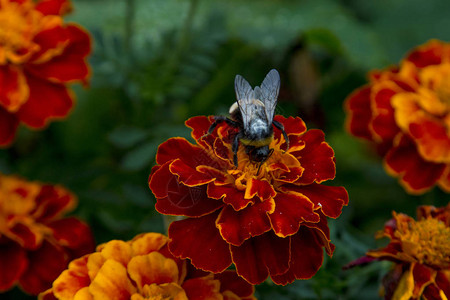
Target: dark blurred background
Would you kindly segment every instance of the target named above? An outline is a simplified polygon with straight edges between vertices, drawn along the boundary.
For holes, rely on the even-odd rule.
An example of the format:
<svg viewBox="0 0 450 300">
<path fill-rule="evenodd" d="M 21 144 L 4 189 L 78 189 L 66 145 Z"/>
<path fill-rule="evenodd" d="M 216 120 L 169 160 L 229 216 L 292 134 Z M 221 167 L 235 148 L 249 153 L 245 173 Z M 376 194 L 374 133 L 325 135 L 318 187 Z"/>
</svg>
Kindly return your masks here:
<svg viewBox="0 0 450 300">
<path fill-rule="evenodd" d="M 154 211 L 155 199 L 148 188 L 147 181 L 158 145 L 171 136 L 189 137 L 189 131 L 184 125 L 184 120 L 196 115 L 227 114 L 229 106 L 235 101 L 233 82 L 236 74 L 242 74 L 253 86 L 259 84 L 270 69 L 277 68 L 281 75 L 281 89 L 277 111 L 281 115 L 302 117 L 310 128 L 320 128 L 325 132 L 327 141 L 335 150 L 337 165 L 337 178 L 329 184 L 346 186 L 350 196 L 350 202 L 339 219 L 329 221 L 336 250 L 332 259 L 326 258 L 320 271 L 310 280 L 297 282 L 285 287 L 265 283 L 257 287 L 258 299 L 379 299 L 378 290 L 381 278 L 389 268 L 389 263 L 378 263 L 345 271 L 341 270 L 342 266 L 362 255 L 369 249 L 384 245 L 383 241 L 374 241 L 374 235 L 390 217 L 393 210 L 413 215 L 420 204 L 445 205 L 448 201 L 447 195 L 436 188 L 423 196 L 409 196 L 383 169 L 381 161 L 367 145 L 349 135 L 344 129 L 343 101 L 349 93 L 366 82 L 366 71 L 398 63 L 408 50 L 433 38 L 450 41 L 450 0 L 387 0 L 369 1 L 347 0 L 284 1 L 280 0 L 241 1 L 233 0 L 209 1 L 155 0 L 73 0 L 74 12 L 65 19 L 79 23 L 91 32 L 95 49 L 90 58 L 93 73 L 89 88 L 74 86 L 78 103 L 67 120 L 52 123 L 45 131 L 32 131 L 22 127 L 13 146 L 0 151 L 0 172 L 17 174 L 28 179 L 64 185 L 79 197 L 79 205 L 74 213 L 92 226 L 98 244 L 113 239 L 130 239 L 136 234 L 147 231 L 165 232 L 163 217 Z M 18 289 L 4 295 L 13 299 L 26 298 Z"/>
</svg>

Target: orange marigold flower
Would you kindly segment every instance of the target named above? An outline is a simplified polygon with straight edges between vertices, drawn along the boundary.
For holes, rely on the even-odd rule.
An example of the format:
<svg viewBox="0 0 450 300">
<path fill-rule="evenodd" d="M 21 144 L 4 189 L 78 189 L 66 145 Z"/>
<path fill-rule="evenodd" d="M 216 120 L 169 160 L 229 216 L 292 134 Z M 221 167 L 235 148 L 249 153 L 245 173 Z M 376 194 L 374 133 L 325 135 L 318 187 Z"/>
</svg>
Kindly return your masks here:
<svg viewBox="0 0 450 300">
<path fill-rule="evenodd" d="M 0 146 L 8 145 L 14 138 L 18 125 L 22 123 L 33 128 L 42 128 L 52 119 L 65 117 L 73 106 L 74 96 L 66 85 L 73 82 L 81 82 L 86 83 L 90 73 L 86 58 L 91 50 L 91 42 L 88 33 L 82 28 L 75 24 L 64 24 L 62 15 L 70 11 L 70 0 L 0 0 Z"/>
<path fill-rule="evenodd" d="M 319 130 L 307 130 L 303 121 L 299 118 L 275 116 L 275 120 L 283 125 L 290 141 L 289 149 L 279 130 L 275 130 L 270 147 L 274 151 L 262 165 L 251 161 L 242 146 L 238 152 L 238 168 L 233 163 L 232 141 L 238 130 L 222 122 L 213 133 L 205 135 L 213 122 L 213 117 L 200 116 L 189 119 L 185 124 L 192 129 L 192 136 L 198 144 L 194 145 L 183 138 L 172 138 L 159 146 L 156 158 L 158 165 L 153 168 L 149 180 L 149 186 L 157 199 L 156 210 L 163 214 L 185 216 L 189 218 L 173 222 L 169 228 L 169 249 L 176 256 L 190 259 L 197 268 L 217 273 L 222 272 L 234 263 L 238 274 L 252 284 L 258 284 L 264 281 L 269 275 L 276 284 L 286 284 L 298 279 L 309 279 L 319 270 L 323 260 L 323 247 L 331 257 L 335 247 L 330 241 L 329 230 L 326 217 L 337 218 L 348 201 L 348 196 L 344 187 L 326 186 L 320 183 L 335 178 L 335 161 L 333 149 L 324 141 L 324 133 Z"/>
<path fill-rule="evenodd" d="M 196 269 L 186 261 L 175 258 L 167 249 L 167 237 L 158 233 L 146 233 L 137 236 L 131 241 L 114 240 L 98 246 L 96 252 L 84 256 L 71 262 L 68 267 L 54 282 L 52 288 L 39 295 L 39 299 L 43 300 L 56 299 L 109 299 L 126 300 L 161 299 L 196 300 L 209 299 L 248 300 L 253 299 L 254 288 L 235 274 L 234 270 L 215 275 Z"/>
<path fill-rule="evenodd" d="M 384 231 L 377 233 L 377 238 L 387 237 L 391 240 L 386 247 L 376 250 L 368 251 L 365 256 L 350 264 L 349 267 L 370 262 L 374 260 L 387 260 L 395 263 L 392 270 L 383 278 L 383 292 L 387 300 L 412 299 L 450 299 L 450 203 L 446 207 L 438 208 L 431 206 L 420 206 L 417 211 L 417 221 L 404 214 L 393 213 L 393 218 L 385 224 Z"/>
<path fill-rule="evenodd" d="M 450 44 L 435 40 L 431 41 L 412 50 L 401 63 L 400 66 L 381 71 L 374 71 L 369 74 L 369 84 L 358 89 L 347 98 L 345 106 L 348 114 L 347 123 L 348 130 L 355 136 L 369 140 L 377 147 L 380 153 L 384 158 L 384 162 L 387 172 L 398 177 L 400 182 L 409 193 L 417 194 L 422 193 L 431 188 L 436 184 L 446 192 L 450 192 Z"/>
<path fill-rule="evenodd" d="M 63 218 L 64 214 L 72 210 L 76 204 L 76 198 L 68 191 L 61 186 L 45 185 L 35 182 L 28 182 L 16 177 L 0 175 L 0 292 L 8 290 L 17 284 L 26 292 L 35 295 L 49 288 L 54 279 L 66 268 L 69 261 L 92 251 L 95 244 L 90 230 L 88 226 L 74 217 Z"/>
</svg>

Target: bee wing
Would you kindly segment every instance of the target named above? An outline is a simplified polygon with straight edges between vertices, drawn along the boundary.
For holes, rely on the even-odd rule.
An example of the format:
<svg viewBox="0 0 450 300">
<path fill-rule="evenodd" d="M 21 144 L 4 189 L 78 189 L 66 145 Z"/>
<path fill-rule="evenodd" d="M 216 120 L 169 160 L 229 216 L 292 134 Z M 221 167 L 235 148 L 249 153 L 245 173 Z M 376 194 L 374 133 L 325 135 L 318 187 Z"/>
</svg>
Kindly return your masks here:
<svg viewBox="0 0 450 300">
<path fill-rule="evenodd" d="M 259 99 L 264 103 L 265 107 L 265 111 L 268 123 L 268 125 L 272 123 L 279 93 L 280 85 L 280 76 L 276 69 L 272 69 L 266 76 L 262 83 L 260 88 L 257 94 Z"/>
<path fill-rule="evenodd" d="M 253 108 L 251 104 L 254 97 L 254 92 L 252 88 L 248 82 L 240 75 L 236 75 L 235 80 L 235 89 L 237 101 L 242 116 L 244 128 L 248 127 L 252 114 Z"/>
</svg>

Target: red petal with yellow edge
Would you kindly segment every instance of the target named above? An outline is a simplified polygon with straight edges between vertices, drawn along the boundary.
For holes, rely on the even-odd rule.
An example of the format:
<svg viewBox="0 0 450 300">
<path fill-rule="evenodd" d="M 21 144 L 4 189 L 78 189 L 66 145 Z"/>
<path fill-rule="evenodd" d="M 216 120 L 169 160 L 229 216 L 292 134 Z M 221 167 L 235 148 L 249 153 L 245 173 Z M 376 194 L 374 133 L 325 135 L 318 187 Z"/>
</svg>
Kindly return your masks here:
<svg viewBox="0 0 450 300">
<path fill-rule="evenodd" d="M 231 205 L 234 209 L 234 210 L 238 211 L 246 207 L 250 204 L 254 203 L 253 199 L 244 199 L 244 192 L 236 189 L 234 186 L 228 185 L 217 185 L 213 182 L 208 185 L 207 193 L 210 198 L 217 199 L 222 199 L 223 203 Z"/>
<path fill-rule="evenodd" d="M 44 292 L 40 294 L 39 295 L 38 299 L 41 300 L 58 300 L 58 298 L 56 298 L 54 294 L 52 289 L 49 289 Z"/>
<path fill-rule="evenodd" d="M 302 176 L 294 183 L 303 184 L 310 184 L 314 182 L 320 182 L 335 178 L 335 172 L 334 151 L 324 140 L 324 134 L 321 130 L 313 129 L 306 132 L 302 137 L 302 140 L 307 144 L 303 150 L 293 153 L 293 155 L 297 156 L 301 165 L 304 169 Z"/>
<path fill-rule="evenodd" d="M 94 251 L 95 247 L 95 243 L 94 238 L 90 230 L 89 226 L 77 219 L 73 217 L 62 219 L 51 222 L 47 226 L 53 230 L 53 236 L 57 241 L 61 245 L 70 249 L 70 253 L 71 253 L 73 257 L 79 257 L 86 254 Z"/>
<path fill-rule="evenodd" d="M 180 159 L 176 159 L 169 164 L 169 169 L 172 174 L 177 175 L 178 181 L 183 184 L 190 187 L 198 186 L 206 184 L 214 180 L 211 176 L 205 173 L 199 172 L 196 169 L 191 167 L 186 164 Z"/>
<path fill-rule="evenodd" d="M 192 129 L 191 136 L 197 141 L 199 141 L 201 137 L 205 136 L 205 134 L 207 134 L 210 127 L 212 123 L 210 117 L 202 116 L 195 116 L 197 117 L 192 117 L 186 121 L 185 120 L 185 125 L 190 128 Z"/>
<path fill-rule="evenodd" d="M 321 266 L 323 261 L 323 252 L 321 244 L 317 239 L 317 236 L 312 231 L 306 227 L 302 226 L 297 234 L 290 237 L 291 241 L 291 253 L 290 268 L 284 274 L 272 276 L 272 280 L 277 284 L 285 285 L 291 283 L 297 279 L 308 279 L 315 275 Z"/>
<path fill-rule="evenodd" d="M 191 259 L 192 264 L 198 268 L 216 273 L 224 271 L 231 263 L 231 258 L 228 244 L 223 239 L 215 225 L 218 214 L 217 212 L 197 218 L 193 218 L 172 222 L 169 228 L 169 238 L 171 239 L 169 243 L 169 249 L 174 256 Z"/>
<path fill-rule="evenodd" d="M 0 273 L 0 292 L 2 292 L 10 289 L 21 276 L 26 269 L 28 265 L 28 261 L 26 253 L 22 247 L 16 243 L 11 241 L 3 241 L 0 245 L 0 270 L 2 270 Z"/>
<path fill-rule="evenodd" d="M 313 211 L 314 205 L 307 197 L 297 193 L 278 193 L 275 199 L 276 207 L 274 212 L 270 216 L 270 220 L 275 233 L 281 237 L 286 237 L 294 234 L 300 229 L 300 223 L 304 221 L 311 222 L 317 222 L 320 220 L 320 216 Z"/>
<path fill-rule="evenodd" d="M 45 223 L 49 221 L 63 216 L 67 212 L 73 210 L 76 204 L 76 200 L 74 196 L 69 192 L 67 190 L 50 185 L 43 185 L 39 193 L 36 197 L 36 209 L 32 213 L 37 221 Z"/>
<path fill-rule="evenodd" d="M 220 292 L 230 291 L 242 298 L 251 297 L 254 292 L 254 287 L 246 281 L 237 275 L 235 271 L 227 270 L 219 274 L 214 274 L 214 278 L 220 280 Z"/>
<path fill-rule="evenodd" d="M 15 114 L 12 114 L 7 111 L 2 107 L 0 105 L 0 147 L 3 146 L 9 145 L 13 140 L 19 124 L 19 120 Z"/>
<path fill-rule="evenodd" d="M 422 68 L 430 65 L 434 65 L 441 64 L 444 53 L 445 55 L 443 43 L 437 40 L 432 40 L 427 43 L 423 45 L 416 47 L 406 58 L 406 60 L 411 62 L 419 68 Z"/>
<path fill-rule="evenodd" d="M 265 179 L 261 180 L 256 179 L 252 177 L 247 181 L 247 185 L 244 197 L 247 199 L 251 199 L 256 196 L 258 196 L 262 202 L 263 201 L 264 201 L 275 196 L 277 194 L 276 193 L 271 184 L 266 180 Z"/>
<path fill-rule="evenodd" d="M 417 145 L 418 151 L 425 160 L 440 163 L 450 163 L 450 139 L 447 133 L 446 127 L 440 122 L 430 119 L 424 117 L 422 120 L 417 120 L 409 124 L 409 132 Z"/>
<path fill-rule="evenodd" d="M 346 127 L 349 132 L 357 137 L 364 138 L 368 140 L 372 140 L 372 134 L 369 129 L 369 125 L 372 118 L 371 104 L 370 101 L 371 88 L 370 84 L 356 90 L 351 94 L 348 97 L 345 102 L 345 107 L 348 116 L 346 122 Z"/>
<path fill-rule="evenodd" d="M 220 293 L 220 283 L 218 280 L 214 280 L 212 276 L 206 276 L 206 277 L 191 279 L 185 281 L 182 286 L 189 300 L 201 300 L 205 299 L 218 300 L 223 300 L 222 296 Z"/>
<path fill-rule="evenodd" d="M 439 187 L 444 191 L 448 193 L 450 193 L 450 164 L 447 164 L 445 169 L 441 177 L 438 182 Z"/>
<path fill-rule="evenodd" d="M 136 284 L 140 291 L 145 285 L 156 284 L 161 284 L 174 282 L 178 282 L 179 276 L 178 267 L 174 260 L 166 258 L 161 254 L 157 252 L 153 252 L 146 255 L 134 256 L 130 261 L 127 266 L 128 273 L 130 277 Z"/>
<path fill-rule="evenodd" d="M 67 266 L 68 260 L 67 255 L 62 247 L 50 243 L 46 241 L 44 241 L 41 247 L 37 250 L 28 253 L 29 265 L 26 271 L 19 280 L 22 289 L 28 293 L 35 295 L 51 287 L 52 283 Z"/>
<path fill-rule="evenodd" d="M 231 206 L 227 205 L 222 209 L 216 222 L 216 225 L 225 241 L 235 246 L 240 246 L 248 238 L 260 235 L 270 230 L 271 226 L 268 214 L 272 212 L 275 205 L 273 200 L 268 200 L 263 202 L 258 201 L 254 204 L 249 206 L 244 209 L 237 211 L 234 210 Z"/>
<path fill-rule="evenodd" d="M 385 158 L 385 164 L 389 173 L 399 174 L 401 182 L 406 187 L 408 192 L 415 194 L 416 193 L 420 193 L 427 189 L 431 188 L 441 176 L 445 168 L 445 164 L 437 164 L 424 161 L 418 153 L 415 146 L 409 138 L 405 136 L 402 136 L 397 146 L 393 147 L 387 154 Z"/>
<path fill-rule="evenodd" d="M 41 62 L 47 61 L 60 54 L 64 51 L 64 48 L 69 41 L 70 37 L 68 31 L 63 27 L 57 24 L 57 26 L 46 29 L 39 32 L 34 36 L 33 42 L 39 45 L 39 51 L 35 52 L 31 58 L 30 63 L 25 66 L 25 68 L 36 62 Z"/>
<path fill-rule="evenodd" d="M 269 274 L 272 276 L 285 273 L 288 270 L 291 258 L 290 243 L 290 237 L 286 238 L 280 238 L 270 231 L 262 235 L 246 240 L 240 247 L 230 246 L 232 256 L 238 275 L 242 277 L 250 283 L 254 285 L 262 283 L 267 278 Z"/>
<path fill-rule="evenodd" d="M 222 202 L 214 199 L 208 198 L 206 194 L 206 186 L 192 187 L 190 188 L 177 182 L 176 176 L 171 174 L 169 170 L 169 161 L 158 170 L 154 172 L 150 182 L 150 187 L 157 198 L 157 202 L 155 206 L 156 210 L 162 214 L 191 216 L 195 217 L 204 215 L 212 212 L 223 206 Z"/>
<path fill-rule="evenodd" d="M 391 104 L 391 100 L 393 95 L 403 91 L 398 86 L 391 82 L 383 82 L 378 84 L 372 88 L 373 110 L 373 118 L 370 126 L 372 131 L 377 137 L 377 142 L 384 141 L 388 141 L 392 140 L 396 136 L 399 131 L 397 124 L 395 119 L 394 110 Z"/>
<path fill-rule="evenodd" d="M 87 287 L 90 283 L 90 279 L 88 275 L 87 262 L 88 256 L 84 256 L 84 257 L 74 260 L 69 264 L 69 268 L 61 273 L 61 275 L 54 281 L 53 286 L 53 293 L 57 298 L 62 299 L 72 299 L 78 291 L 84 287 Z M 45 296 L 44 299 L 48 299 Z"/>
<path fill-rule="evenodd" d="M 63 15 L 70 12 L 72 9 L 71 4 L 69 0 L 41 0 L 36 4 L 35 9 L 41 12 L 42 14 L 47 15 Z"/>
<path fill-rule="evenodd" d="M 18 112 L 19 119 L 28 125 L 29 127 L 40 128 L 46 125 L 47 121 L 52 118 L 58 118 L 65 117 L 69 112 L 73 105 L 73 99 L 64 85 L 51 83 L 47 81 L 30 76 L 28 76 L 27 79 L 30 90 L 30 95 L 28 101 L 22 106 Z"/>
<path fill-rule="evenodd" d="M 157 163 L 161 165 L 169 161 L 176 160 L 174 159 L 182 158 L 184 163 L 192 167 L 195 167 L 199 165 L 208 165 L 212 160 L 203 149 L 198 146 L 193 145 L 183 138 L 178 137 L 176 138 L 171 138 L 165 142 L 160 145 L 157 152 L 156 159 Z"/>
<path fill-rule="evenodd" d="M 69 44 L 66 46 L 61 54 L 53 57 L 49 60 L 41 63 L 27 65 L 27 70 L 36 76 L 57 82 L 67 82 L 87 79 L 89 74 L 89 69 L 85 57 L 91 51 L 90 38 L 86 32 L 80 28 L 74 25 L 70 25 L 64 29 L 69 40 Z"/>
<path fill-rule="evenodd" d="M 306 130 L 306 126 L 302 119 L 297 117 L 290 117 L 286 118 L 280 115 L 275 115 L 274 120 L 279 122 L 283 125 L 285 130 L 288 135 L 292 135 L 292 134 L 296 135 L 304 133 Z M 281 134 L 278 129 L 275 129 L 275 131 L 278 131 L 280 135 Z"/>
<path fill-rule="evenodd" d="M 300 186 L 295 186 L 291 185 L 283 187 L 285 191 L 291 190 L 305 195 L 308 199 L 314 203 L 314 209 L 321 209 L 325 216 L 333 218 L 337 218 L 341 214 L 343 206 L 348 204 L 348 194 L 344 187 L 340 187 L 320 185 L 314 183 L 310 185 Z"/>
<path fill-rule="evenodd" d="M 423 291 L 424 287 L 433 281 L 431 270 L 431 269 L 427 267 L 424 265 L 417 263 L 413 263 L 411 269 L 414 282 L 414 288 L 413 295 L 416 297 L 420 297 Z"/>
<path fill-rule="evenodd" d="M 131 296 L 136 290 L 128 277 L 127 272 L 124 266 L 120 263 L 116 261 L 112 260 L 107 260 L 100 269 L 95 278 L 93 279 L 89 289 L 94 299 L 106 299 L 129 300 Z"/>
<path fill-rule="evenodd" d="M 444 270 L 444 272 L 440 271 L 438 271 L 435 278 L 435 282 L 438 288 L 441 289 L 445 296 L 449 299 L 450 299 L 450 274 L 447 273 L 447 276 Z"/>
<path fill-rule="evenodd" d="M 319 211 L 316 212 L 320 215 L 320 221 L 315 223 L 306 222 L 302 224 L 306 225 L 305 226 L 315 230 L 310 231 L 315 234 L 318 238 L 317 239 L 325 249 L 325 250 L 329 256 L 333 256 L 332 255 L 334 251 L 335 247 L 330 241 L 330 233 L 327 222 L 327 218 Z"/>
<path fill-rule="evenodd" d="M 423 299 L 428 300 L 443 300 L 446 298 L 441 297 L 441 290 L 435 285 L 429 284 L 431 285 L 426 286 L 426 287 L 423 294 L 422 295 Z"/>
<path fill-rule="evenodd" d="M 23 248 L 30 250 L 34 250 L 38 248 L 41 244 L 43 238 L 43 234 L 40 229 L 35 226 L 31 226 L 27 224 L 20 223 L 16 223 L 13 227 L 9 228 L 10 236 L 12 238 L 17 242 L 21 244 Z"/>
<path fill-rule="evenodd" d="M 5 66 L 0 66 L 0 109 L 4 109 L 10 112 L 15 112 L 25 102 L 28 97 L 28 88 L 25 83 L 24 75 L 20 69 L 16 67 L 7 65 Z"/>
</svg>

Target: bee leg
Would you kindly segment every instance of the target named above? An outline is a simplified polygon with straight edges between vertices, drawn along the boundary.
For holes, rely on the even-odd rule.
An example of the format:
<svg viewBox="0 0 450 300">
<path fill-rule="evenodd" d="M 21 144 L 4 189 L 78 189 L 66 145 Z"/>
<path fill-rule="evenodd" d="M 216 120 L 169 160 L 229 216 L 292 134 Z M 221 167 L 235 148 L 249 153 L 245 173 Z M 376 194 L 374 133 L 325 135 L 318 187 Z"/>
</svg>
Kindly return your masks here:
<svg viewBox="0 0 450 300">
<path fill-rule="evenodd" d="M 283 125 L 277 121 L 273 120 L 272 124 L 278 129 L 281 131 L 282 131 L 283 136 L 285 140 L 287 146 L 286 148 L 286 152 L 289 148 L 289 141 L 288 137 L 286 133 Z"/>
<path fill-rule="evenodd" d="M 238 159 L 237 154 L 239 146 L 239 140 L 241 137 L 240 131 L 234 138 L 232 146 L 233 156 L 233 161 L 235 166 L 238 167 Z"/>
<path fill-rule="evenodd" d="M 227 117 L 221 116 L 214 116 L 214 121 L 209 128 L 207 133 L 206 133 L 201 137 L 203 137 L 212 133 L 218 124 L 222 122 L 226 122 L 229 125 L 233 127 L 238 127 L 239 125 L 234 121 Z"/>
</svg>

